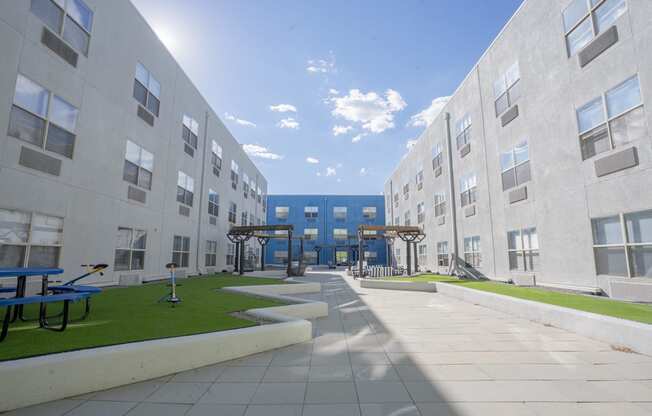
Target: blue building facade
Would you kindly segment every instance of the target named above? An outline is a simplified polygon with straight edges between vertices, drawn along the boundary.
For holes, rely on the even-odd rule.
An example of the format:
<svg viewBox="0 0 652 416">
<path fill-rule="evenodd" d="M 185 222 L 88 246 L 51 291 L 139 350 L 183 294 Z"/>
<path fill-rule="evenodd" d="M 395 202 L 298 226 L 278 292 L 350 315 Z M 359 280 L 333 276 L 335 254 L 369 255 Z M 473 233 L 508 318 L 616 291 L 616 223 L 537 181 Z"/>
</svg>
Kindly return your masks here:
<svg viewBox="0 0 652 416">
<path fill-rule="evenodd" d="M 290 224 L 294 226 L 294 236 L 304 236 L 304 258 L 307 264 L 320 265 L 336 264 L 343 265 L 357 260 L 357 252 L 350 247 L 357 244 L 356 236 L 358 225 L 362 224 L 377 225 L 385 225 L 385 204 L 383 195 L 358 196 L 340 195 L 268 195 L 267 225 Z M 266 264 L 287 264 L 287 239 L 272 239 L 266 247 Z M 365 258 L 369 264 L 386 264 L 387 258 L 386 242 L 382 239 L 365 241 Z M 292 260 L 298 260 L 299 252 L 299 241 L 293 241 Z"/>
</svg>

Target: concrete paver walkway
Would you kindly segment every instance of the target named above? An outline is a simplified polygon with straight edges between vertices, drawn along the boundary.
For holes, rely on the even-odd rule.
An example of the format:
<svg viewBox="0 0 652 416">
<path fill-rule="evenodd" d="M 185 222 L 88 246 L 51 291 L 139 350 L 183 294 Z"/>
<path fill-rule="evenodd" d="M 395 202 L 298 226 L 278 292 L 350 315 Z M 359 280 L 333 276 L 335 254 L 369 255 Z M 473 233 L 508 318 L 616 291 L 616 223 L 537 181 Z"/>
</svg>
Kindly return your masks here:
<svg viewBox="0 0 652 416">
<path fill-rule="evenodd" d="M 608 345 L 564 331 L 534 323 L 437 294 L 360 289 L 358 283 L 340 273 L 311 273 L 304 279 L 323 283 L 323 293 L 302 296 L 327 301 L 330 308 L 330 317 L 315 321 L 315 339 L 311 342 L 163 378 L 15 411 L 10 415 L 99 415 L 276 416 L 375 416 L 566 415 L 652 415 L 652 357 L 615 351 Z"/>
</svg>

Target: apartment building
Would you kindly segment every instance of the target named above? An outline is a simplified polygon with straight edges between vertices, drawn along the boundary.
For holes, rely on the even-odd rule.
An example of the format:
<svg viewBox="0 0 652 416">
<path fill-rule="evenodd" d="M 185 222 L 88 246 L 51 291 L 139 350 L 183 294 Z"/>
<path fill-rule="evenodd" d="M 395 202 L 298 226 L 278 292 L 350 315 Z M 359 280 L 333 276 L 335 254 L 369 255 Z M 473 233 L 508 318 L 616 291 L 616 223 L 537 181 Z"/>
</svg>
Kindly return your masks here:
<svg viewBox="0 0 652 416">
<path fill-rule="evenodd" d="M 1 0 L 0 5 L 0 158 L 0 267 L 25 266 L 56 266 L 64 268 L 68 277 L 79 273 L 81 263 L 109 263 L 109 272 L 92 283 L 111 284 L 143 281 L 166 276 L 165 263 L 175 261 L 181 274 L 207 273 L 232 267 L 234 247 L 225 238 L 230 224 L 260 224 L 265 218 L 267 181 L 129 0 Z"/>
<path fill-rule="evenodd" d="M 387 224 L 421 225 L 427 236 L 419 248 L 421 269 L 449 272 L 453 253 L 467 266 L 491 279 L 582 290 L 601 290 L 615 298 L 652 301 L 652 113 L 647 106 L 652 105 L 652 3 L 648 0 L 526 0 L 459 86 L 444 109 L 422 135 L 385 184 Z M 398 246 L 395 254 L 400 263 L 406 262 Z"/>
<path fill-rule="evenodd" d="M 267 224 L 293 224 L 294 235 L 304 237 L 304 257 L 307 264 L 316 265 L 338 264 L 343 265 L 357 260 L 357 230 L 359 224 L 378 225 L 385 225 L 385 214 L 384 199 L 382 195 L 268 195 Z M 266 264 L 287 264 L 288 258 L 287 239 L 271 239 L 266 249 Z M 370 264 L 386 265 L 386 244 L 384 240 L 365 240 L 365 259 Z M 299 252 L 299 242 L 294 241 L 292 251 L 293 260 L 298 260 Z"/>
</svg>

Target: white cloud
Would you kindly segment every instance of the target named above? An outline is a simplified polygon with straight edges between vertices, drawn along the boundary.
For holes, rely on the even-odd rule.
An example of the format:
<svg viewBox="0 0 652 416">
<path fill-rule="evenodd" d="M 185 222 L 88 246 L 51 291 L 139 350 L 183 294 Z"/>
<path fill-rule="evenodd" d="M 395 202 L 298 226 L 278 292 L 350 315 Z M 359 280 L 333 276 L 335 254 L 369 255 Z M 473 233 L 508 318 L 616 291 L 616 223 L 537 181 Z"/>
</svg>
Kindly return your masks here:
<svg viewBox="0 0 652 416">
<path fill-rule="evenodd" d="M 311 157 L 307 157 L 306 160 L 307 163 L 314 164 L 319 164 L 319 160 L 317 158 Z"/>
<path fill-rule="evenodd" d="M 271 105 L 269 108 L 271 111 L 283 113 L 288 112 L 297 112 L 297 108 L 294 106 L 290 104 L 280 104 L 276 105 Z"/>
<path fill-rule="evenodd" d="M 256 127 L 256 124 L 252 122 L 242 119 L 238 118 L 231 114 L 227 112 L 228 113 L 224 113 L 224 118 L 227 120 L 236 122 L 237 124 L 249 127 Z"/>
<path fill-rule="evenodd" d="M 364 168 L 361 168 L 359 174 L 360 172 L 360 176 L 364 176 L 368 173 L 366 168 L 362 167 Z"/>
<path fill-rule="evenodd" d="M 434 99 L 429 107 L 416 114 L 411 117 L 408 123 L 408 126 L 419 127 L 426 127 L 431 124 L 451 98 L 449 95 L 444 97 L 439 97 Z"/>
<path fill-rule="evenodd" d="M 351 126 L 345 126 L 337 125 L 333 127 L 332 131 L 334 136 L 345 134 L 352 130 L 354 128 Z"/>
<path fill-rule="evenodd" d="M 339 91 L 337 89 L 331 88 L 329 90 L 329 94 L 332 95 L 339 95 Z"/>
<path fill-rule="evenodd" d="M 316 176 L 321 177 L 321 172 L 317 172 L 316 175 Z"/>
<path fill-rule="evenodd" d="M 324 59 L 314 59 L 308 60 L 306 70 L 311 73 L 332 73 L 336 72 L 335 57 L 332 51 L 331 51 L 328 58 Z"/>
<path fill-rule="evenodd" d="M 416 139 L 414 140 L 408 140 L 406 144 L 406 149 L 409 150 L 416 145 L 418 141 Z"/>
<path fill-rule="evenodd" d="M 277 127 L 281 128 L 298 129 L 299 129 L 300 125 L 298 121 L 297 121 L 293 118 L 285 118 L 287 119 L 283 119 L 277 123 Z"/>
<path fill-rule="evenodd" d="M 249 156 L 254 157 L 265 159 L 275 160 L 279 160 L 284 158 L 284 156 L 273 153 L 267 148 L 263 146 L 256 144 L 243 144 L 243 149 Z"/>
<path fill-rule="evenodd" d="M 337 172 L 335 168 L 331 167 L 327 167 L 326 170 L 326 176 L 336 176 L 337 174 Z"/>
<path fill-rule="evenodd" d="M 367 93 L 363 93 L 358 89 L 351 89 L 347 95 L 332 98 L 328 101 L 334 104 L 334 109 L 331 111 L 334 116 L 343 118 L 349 121 L 362 124 L 362 128 L 373 133 L 380 133 L 395 126 L 394 121 L 394 114 L 404 109 L 407 105 L 398 92 L 389 88 L 386 92 L 384 96 L 372 91 Z"/>
<path fill-rule="evenodd" d="M 363 137 L 367 135 L 365 134 L 358 134 L 352 138 L 352 143 L 356 143 L 362 140 Z"/>
</svg>

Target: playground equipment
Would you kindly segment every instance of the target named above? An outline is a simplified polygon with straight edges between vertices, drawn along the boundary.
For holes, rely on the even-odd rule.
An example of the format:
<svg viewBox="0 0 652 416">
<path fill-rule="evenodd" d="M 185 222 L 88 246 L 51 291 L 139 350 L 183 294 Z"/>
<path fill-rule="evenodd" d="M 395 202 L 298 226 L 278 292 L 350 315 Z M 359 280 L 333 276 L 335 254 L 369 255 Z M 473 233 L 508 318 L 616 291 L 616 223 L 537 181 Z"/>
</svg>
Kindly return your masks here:
<svg viewBox="0 0 652 416">
<path fill-rule="evenodd" d="M 90 295 L 101 293 L 102 289 L 98 287 L 86 285 L 78 285 L 77 282 L 90 276 L 97 273 L 101 276 L 103 276 L 104 272 L 109 266 L 106 264 L 82 264 L 81 267 L 86 267 L 86 273 L 59 286 L 50 286 L 48 289 L 54 294 L 74 293 L 81 294 L 89 294 L 89 296 L 85 297 L 85 307 L 83 315 L 78 320 L 85 320 L 88 316 L 90 312 Z"/>
<path fill-rule="evenodd" d="M 384 239 L 393 244 L 395 238 L 397 237 L 406 243 L 407 253 L 407 272 L 408 276 L 412 275 L 412 268 L 411 249 L 414 249 L 414 272 L 418 271 L 418 263 L 417 244 L 421 242 L 425 239 L 426 235 L 420 227 L 412 226 L 389 226 L 367 225 L 362 224 L 358 228 L 358 240 L 359 246 L 358 253 L 358 264 L 359 277 L 365 277 L 365 272 L 368 272 L 364 266 L 365 259 L 363 245 L 365 240 Z M 388 266 L 392 267 L 391 263 L 391 251 L 388 249 Z"/>
<path fill-rule="evenodd" d="M 159 299 L 159 302 L 165 301 L 171 303 L 173 308 L 177 303 L 181 302 L 181 299 L 177 296 L 176 291 L 176 287 L 177 287 L 175 275 L 175 270 L 178 266 L 177 264 L 172 262 L 173 263 L 167 263 L 165 267 L 169 270 L 170 274 L 170 285 L 171 289 L 168 294 Z"/>
</svg>

